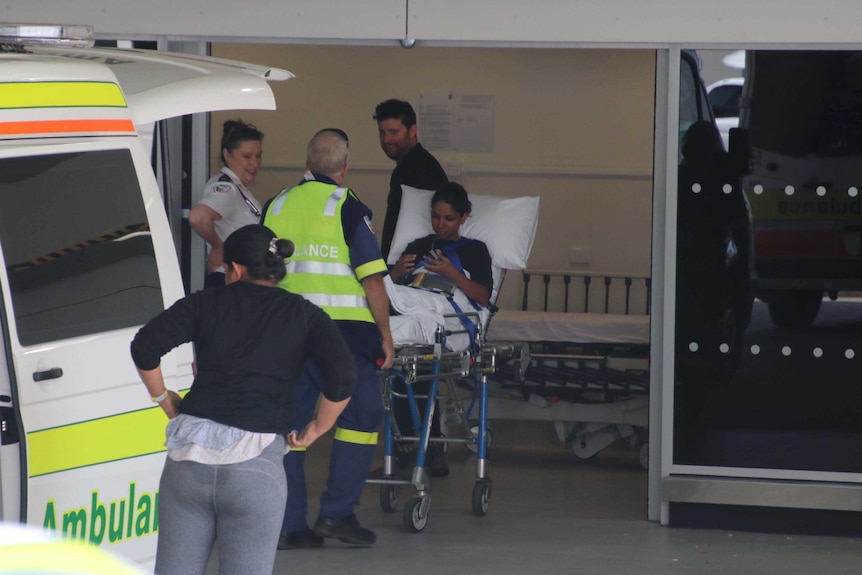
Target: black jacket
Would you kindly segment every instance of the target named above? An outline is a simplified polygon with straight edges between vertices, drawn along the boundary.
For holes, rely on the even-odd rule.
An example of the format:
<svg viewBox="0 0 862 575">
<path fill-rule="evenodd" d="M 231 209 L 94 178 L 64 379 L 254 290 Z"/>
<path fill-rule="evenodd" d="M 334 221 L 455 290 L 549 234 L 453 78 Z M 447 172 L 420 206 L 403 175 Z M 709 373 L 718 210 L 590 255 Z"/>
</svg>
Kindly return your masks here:
<svg viewBox="0 0 862 575">
<path fill-rule="evenodd" d="M 132 358 L 138 367 L 145 370 L 155 369 L 164 354 L 180 344 L 191 341 L 195 344 L 197 372 L 190 391 L 183 399 L 180 412 L 254 432 L 283 434 L 290 431 L 290 417 L 295 385 L 307 358 L 314 359 L 324 372 L 326 384 L 323 393 L 328 400 L 339 401 L 350 397 L 356 384 L 356 375 L 354 359 L 337 326 L 326 313 L 300 296 L 276 287 L 268 287 L 245 282 L 236 282 L 226 286 L 205 289 L 183 298 L 142 327 L 131 343 Z"/>
</svg>

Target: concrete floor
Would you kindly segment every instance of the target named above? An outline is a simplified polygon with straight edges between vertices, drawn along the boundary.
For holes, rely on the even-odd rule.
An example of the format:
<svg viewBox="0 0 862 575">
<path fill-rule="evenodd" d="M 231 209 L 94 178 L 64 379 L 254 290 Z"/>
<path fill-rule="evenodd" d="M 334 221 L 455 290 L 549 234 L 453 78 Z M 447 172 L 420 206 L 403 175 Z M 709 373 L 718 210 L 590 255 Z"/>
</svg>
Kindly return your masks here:
<svg viewBox="0 0 862 575">
<path fill-rule="evenodd" d="M 380 510 L 378 485 L 367 485 L 357 512 L 361 524 L 377 532 L 378 542 L 371 548 L 355 548 L 330 540 L 321 549 L 278 551 L 274 574 L 323 574 L 378 575 L 382 574 L 437 575 L 448 571 L 469 574 L 546 574 L 570 573 L 627 575 L 693 573 L 697 575 L 830 573 L 859 575 L 862 566 L 862 539 L 840 537 L 787 535 L 663 527 L 646 519 L 647 473 L 639 466 L 636 453 L 624 443 L 615 444 L 588 461 L 578 460 L 569 448 L 558 443 L 551 422 L 495 422 L 490 471 L 494 482 L 488 515 L 478 518 L 471 513 L 471 497 L 475 473 L 474 456 L 461 445 L 449 445 L 450 477 L 433 480 L 431 511 L 426 529 L 418 534 L 408 533 L 402 525 L 401 508 L 414 493 L 407 486 L 400 489 L 398 510 L 390 515 Z M 310 522 L 316 514 L 317 498 L 325 479 L 329 442 L 323 442 L 318 449 L 309 452 L 309 487 L 313 494 Z M 217 574 L 217 564 L 213 561 L 207 574 Z"/>
</svg>

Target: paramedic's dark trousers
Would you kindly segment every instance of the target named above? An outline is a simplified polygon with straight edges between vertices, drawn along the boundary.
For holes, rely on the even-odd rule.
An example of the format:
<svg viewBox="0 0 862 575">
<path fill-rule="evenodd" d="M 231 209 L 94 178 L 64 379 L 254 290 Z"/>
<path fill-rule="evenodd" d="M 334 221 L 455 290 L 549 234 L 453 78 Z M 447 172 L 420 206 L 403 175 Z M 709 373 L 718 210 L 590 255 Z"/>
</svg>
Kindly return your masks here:
<svg viewBox="0 0 862 575">
<path fill-rule="evenodd" d="M 357 387 L 350 401 L 337 422 L 330 460 L 330 466 L 326 489 L 320 500 L 319 516 L 335 519 L 343 519 L 351 515 L 354 507 L 358 502 L 374 458 L 379 430 L 385 414 L 381 398 L 380 383 L 375 364 L 369 359 L 354 351 L 358 380 Z M 289 496 L 285 508 L 282 533 L 291 533 L 308 528 L 307 519 L 308 506 L 304 472 L 305 450 L 293 450 L 284 457 L 284 468 L 288 486 Z M 321 390 L 322 373 L 310 360 L 296 385 L 293 429 L 302 430 L 311 419 Z"/>
</svg>

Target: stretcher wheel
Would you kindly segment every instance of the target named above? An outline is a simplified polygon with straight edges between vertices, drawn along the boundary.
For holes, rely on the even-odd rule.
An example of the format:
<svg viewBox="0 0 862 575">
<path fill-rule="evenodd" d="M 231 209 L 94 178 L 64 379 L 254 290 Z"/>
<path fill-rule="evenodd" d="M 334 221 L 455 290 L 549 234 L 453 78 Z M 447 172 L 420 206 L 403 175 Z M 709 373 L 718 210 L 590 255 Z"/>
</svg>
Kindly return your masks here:
<svg viewBox="0 0 862 575">
<path fill-rule="evenodd" d="M 592 449 L 586 442 L 576 439 L 571 446 L 574 453 L 579 459 L 586 461 L 594 459 L 598 452 Z"/>
<path fill-rule="evenodd" d="M 472 496 L 472 513 L 477 516 L 482 516 L 486 515 L 488 510 L 491 491 L 491 479 L 479 479 L 474 485 Z"/>
<path fill-rule="evenodd" d="M 403 523 L 406 530 L 412 533 L 418 533 L 424 530 L 427 524 L 428 518 L 428 512 L 423 513 L 422 510 L 423 497 L 414 497 L 407 502 L 403 511 Z"/>
<path fill-rule="evenodd" d="M 382 510 L 386 513 L 392 513 L 397 509 L 398 499 L 397 487 L 393 485 L 382 485 L 380 491 L 380 505 Z"/>
</svg>

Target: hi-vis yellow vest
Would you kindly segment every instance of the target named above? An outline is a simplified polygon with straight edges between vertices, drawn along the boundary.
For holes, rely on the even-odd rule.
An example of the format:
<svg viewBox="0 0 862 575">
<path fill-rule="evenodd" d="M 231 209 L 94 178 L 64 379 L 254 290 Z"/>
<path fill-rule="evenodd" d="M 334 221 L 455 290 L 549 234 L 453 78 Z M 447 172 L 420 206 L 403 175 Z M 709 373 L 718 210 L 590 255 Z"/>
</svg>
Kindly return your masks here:
<svg viewBox="0 0 862 575">
<path fill-rule="evenodd" d="M 263 222 L 280 238 L 290 239 L 297 246 L 294 255 L 288 260 L 286 276 L 278 285 L 293 293 L 299 294 L 320 307 L 334 320 L 375 321 L 369 309 L 364 290 L 350 264 L 350 256 L 342 228 L 341 209 L 351 190 L 321 182 L 309 181 L 289 190 L 283 190 L 272 202 Z"/>
</svg>

